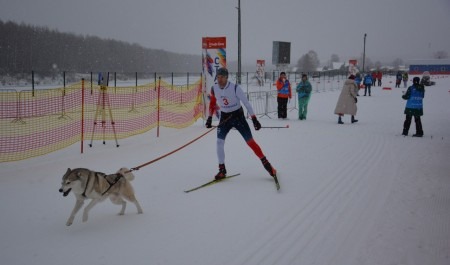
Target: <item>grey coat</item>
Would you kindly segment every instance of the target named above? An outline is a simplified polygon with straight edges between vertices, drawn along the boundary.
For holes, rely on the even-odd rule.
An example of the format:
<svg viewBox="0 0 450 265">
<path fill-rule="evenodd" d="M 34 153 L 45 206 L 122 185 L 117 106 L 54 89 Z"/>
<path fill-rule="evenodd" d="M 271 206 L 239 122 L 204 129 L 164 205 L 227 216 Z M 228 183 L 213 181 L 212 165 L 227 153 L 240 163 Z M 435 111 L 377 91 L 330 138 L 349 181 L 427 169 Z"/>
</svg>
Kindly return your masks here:
<svg viewBox="0 0 450 265">
<path fill-rule="evenodd" d="M 338 100 L 336 106 L 334 113 L 337 114 L 341 114 L 356 115 L 357 109 L 356 101 L 358 88 L 355 83 L 353 79 L 348 79 L 345 81 Z"/>
</svg>

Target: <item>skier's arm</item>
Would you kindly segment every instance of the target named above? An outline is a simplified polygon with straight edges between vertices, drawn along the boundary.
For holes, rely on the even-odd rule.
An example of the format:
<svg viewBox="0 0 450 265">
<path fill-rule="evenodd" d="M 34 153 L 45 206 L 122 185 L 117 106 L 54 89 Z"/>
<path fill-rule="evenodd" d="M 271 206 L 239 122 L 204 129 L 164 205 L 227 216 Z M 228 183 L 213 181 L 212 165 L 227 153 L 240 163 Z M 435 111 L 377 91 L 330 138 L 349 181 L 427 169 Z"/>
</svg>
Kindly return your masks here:
<svg viewBox="0 0 450 265">
<path fill-rule="evenodd" d="M 236 88 L 236 95 L 238 98 L 243 104 L 246 108 L 249 115 L 253 117 L 255 114 L 253 109 L 250 103 L 239 85 Z"/>
</svg>

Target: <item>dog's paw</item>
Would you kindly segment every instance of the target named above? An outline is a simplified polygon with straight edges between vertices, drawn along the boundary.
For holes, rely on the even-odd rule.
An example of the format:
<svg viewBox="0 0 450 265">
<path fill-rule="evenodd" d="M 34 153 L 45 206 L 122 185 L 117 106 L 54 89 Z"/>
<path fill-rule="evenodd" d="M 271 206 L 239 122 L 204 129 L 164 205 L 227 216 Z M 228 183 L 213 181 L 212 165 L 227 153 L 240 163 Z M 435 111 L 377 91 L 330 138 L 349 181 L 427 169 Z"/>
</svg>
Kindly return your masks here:
<svg viewBox="0 0 450 265">
<path fill-rule="evenodd" d="M 139 214 L 143 214 L 143 211 L 142 210 L 138 210 L 137 214 L 138 213 Z"/>
<path fill-rule="evenodd" d="M 88 215 L 87 214 L 83 214 L 82 221 L 83 222 L 87 222 L 88 218 Z"/>
<path fill-rule="evenodd" d="M 67 221 L 66 224 L 66 226 L 71 226 L 72 225 L 72 221 Z"/>
</svg>

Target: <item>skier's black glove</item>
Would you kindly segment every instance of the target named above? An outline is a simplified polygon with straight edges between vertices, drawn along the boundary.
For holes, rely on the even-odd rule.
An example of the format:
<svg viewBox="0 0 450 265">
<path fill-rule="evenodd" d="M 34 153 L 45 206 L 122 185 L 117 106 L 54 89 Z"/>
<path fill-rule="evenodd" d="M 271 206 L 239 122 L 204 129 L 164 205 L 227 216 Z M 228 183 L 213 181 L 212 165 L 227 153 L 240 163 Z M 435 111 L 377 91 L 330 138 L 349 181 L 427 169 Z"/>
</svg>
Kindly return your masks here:
<svg viewBox="0 0 450 265">
<path fill-rule="evenodd" d="M 257 120 L 256 116 L 252 116 L 252 120 L 255 130 L 257 130 L 261 129 L 261 125 L 259 121 Z"/>
<path fill-rule="evenodd" d="M 212 128 L 212 118 L 210 115 L 207 119 L 206 124 L 205 123 L 206 128 Z"/>
</svg>

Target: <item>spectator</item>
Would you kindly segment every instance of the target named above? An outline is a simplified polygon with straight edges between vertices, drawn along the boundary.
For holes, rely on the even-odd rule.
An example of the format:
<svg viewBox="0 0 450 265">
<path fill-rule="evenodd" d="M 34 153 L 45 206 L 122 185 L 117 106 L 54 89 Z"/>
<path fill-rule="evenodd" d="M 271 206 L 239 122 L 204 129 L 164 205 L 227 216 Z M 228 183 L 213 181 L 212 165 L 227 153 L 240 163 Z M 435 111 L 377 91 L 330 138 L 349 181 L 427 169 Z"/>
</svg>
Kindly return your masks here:
<svg viewBox="0 0 450 265">
<path fill-rule="evenodd" d="M 376 87 L 374 86 L 376 86 L 377 73 L 378 72 L 374 71 L 371 73 L 372 81 L 372 86 Z"/>
<path fill-rule="evenodd" d="M 416 127 L 416 134 L 413 135 L 413 137 L 423 137 L 423 130 L 421 120 L 421 116 L 423 116 L 423 100 L 425 92 L 424 86 L 420 82 L 420 77 L 413 77 L 413 85 L 409 87 L 406 93 L 401 97 L 407 101 L 404 113 L 406 116 L 403 126 L 403 131 L 402 135 L 407 136 L 410 128 L 412 117 L 414 116 Z"/>
<path fill-rule="evenodd" d="M 278 110 L 278 118 L 286 119 L 287 117 L 287 107 L 288 101 L 291 97 L 291 86 L 289 81 L 286 77 L 286 73 L 285 72 L 281 72 L 279 78 L 276 83 L 277 88 L 278 92 L 277 96 Z"/>
<path fill-rule="evenodd" d="M 403 71 L 402 77 L 404 85 L 404 88 L 408 87 L 407 86 L 408 77 L 408 73 L 405 71 L 404 73 Z"/>
<path fill-rule="evenodd" d="M 367 73 L 364 78 L 364 79 L 363 83 L 365 87 L 365 91 L 364 96 L 366 96 L 368 90 L 369 93 L 369 96 L 371 96 L 371 87 L 373 82 L 372 77 L 369 73 Z"/>
<path fill-rule="evenodd" d="M 306 74 L 303 74 L 301 80 L 297 86 L 296 89 L 298 97 L 299 109 L 299 119 L 302 120 L 306 120 L 308 104 L 311 96 L 312 87 L 310 83 Z"/>
<path fill-rule="evenodd" d="M 399 88 L 400 88 L 400 86 L 403 76 L 402 78 L 402 74 L 401 71 L 398 71 L 396 75 L 396 86 L 394 87 Z"/>
<path fill-rule="evenodd" d="M 359 96 L 359 91 L 362 80 L 360 73 L 358 71 L 354 77 L 354 81 L 357 87 L 357 96 Z"/>
<path fill-rule="evenodd" d="M 357 109 L 356 102 L 357 104 L 357 92 L 358 88 L 357 88 L 354 80 L 356 76 L 350 75 L 348 79 L 345 81 L 338 100 L 336 106 L 334 113 L 338 115 L 338 124 L 343 124 L 342 117 L 345 113 L 351 115 L 351 123 L 359 122 L 353 117 L 356 115 Z"/>
<path fill-rule="evenodd" d="M 378 86 L 382 86 L 382 77 L 383 75 L 381 70 L 379 70 L 377 74 Z"/>
</svg>

